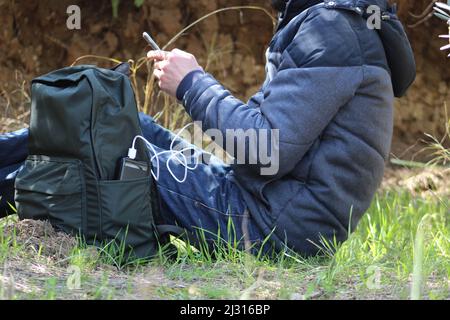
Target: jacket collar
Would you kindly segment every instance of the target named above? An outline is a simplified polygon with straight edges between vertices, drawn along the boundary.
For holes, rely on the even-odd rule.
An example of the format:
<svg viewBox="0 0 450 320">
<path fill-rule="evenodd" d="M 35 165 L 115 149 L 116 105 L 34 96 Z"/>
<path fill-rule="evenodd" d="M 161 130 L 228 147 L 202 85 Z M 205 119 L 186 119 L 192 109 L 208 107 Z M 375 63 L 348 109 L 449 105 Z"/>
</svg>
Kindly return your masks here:
<svg viewBox="0 0 450 320">
<path fill-rule="evenodd" d="M 319 3 L 323 2 L 323 0 L 287 0 L 286 7 L 284 11 L 279 14 L 279 20 L 277 30 L 281 29 L 282 28 L 286 25 L 295 17 L 302 12 L 310 7 Z"/>
<path fill-rule="evenodd" d="M 370 5 L 377 5 L 383 10 L 391 9 L 386 0 L 287 0 L 285 11 L 279 14 L 279 20 L 277 30 L 279 30 L 289 23 L 292 19 L 305 10 L 317 4 L 324 2 L 327 7 L 344 8 L 353 10 L 357 8 L 365 9 Z"/>
</svg>

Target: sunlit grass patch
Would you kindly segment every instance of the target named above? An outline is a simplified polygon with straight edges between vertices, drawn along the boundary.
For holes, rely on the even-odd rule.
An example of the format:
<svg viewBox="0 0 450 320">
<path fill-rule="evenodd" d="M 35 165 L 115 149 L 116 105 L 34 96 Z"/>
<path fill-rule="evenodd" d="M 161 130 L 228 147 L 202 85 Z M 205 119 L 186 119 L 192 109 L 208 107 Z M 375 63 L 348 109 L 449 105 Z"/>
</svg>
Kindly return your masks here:
<svg viewBox="0 0 450 320">
<path fill-rule="evenodd" d="M 104 254 L 108 249 L 100 250 L 87 246 L 80 241 L 75 241 L 72 247 L 61 253 L 55 243 L 61 242 L 62 236 L 48 231 L 48 237 L 41 238 L 35 236 L 43 233 L 37 229 L 31 233 L 15 216 L 0 220 L 0 292 L 3 298 L 52 299 L 115 299 L 119 298 L 166 299 L 206 298 L 211 299 L 329 299 L 445 299 L 449 299 L 450 247 L 449 203 L 447 199 L 435 198 L 421 198 L 405 192 L 386 192 L 378 195 L 354 232 L 345 243 L 332 248 L 336 253 L 305 259 L 288 251 L 273 257 L 256 257 L 239 249 L 236 242 L 226 243 L 221 241 L 216 244 L 214 253 L 206 248 L 195 248 L 174 237 L 171 242 L 177 243 L 175 254 L 166 247 L 162 247 L 158 256 L 146 264 L 140 263 L 121 265 Z"/>
</svg>

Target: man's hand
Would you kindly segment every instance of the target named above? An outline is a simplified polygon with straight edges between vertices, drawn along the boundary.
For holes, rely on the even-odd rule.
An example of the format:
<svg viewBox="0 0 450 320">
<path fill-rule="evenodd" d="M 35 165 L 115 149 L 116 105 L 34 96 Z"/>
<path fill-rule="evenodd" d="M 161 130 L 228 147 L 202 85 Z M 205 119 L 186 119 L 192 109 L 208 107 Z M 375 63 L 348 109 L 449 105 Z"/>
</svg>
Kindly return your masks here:
<svg viewBox="0 0 450 320">
<path fill-rule="evenodd" d="M 177 49 L 175 49 L 170 52 L 162 51 L 149 51 L 147 55 L 148 59 L 152 59 L 155 61 L 153 74 L 158 80 L 159 87 L 165 92 L 174 97 L 176 96 L 176 92 L 179 85 L 186 75 L 195 70 L 202 70 L 202 69 L 197 62 L 196 58 L 191 54 Z"/>
</svg>

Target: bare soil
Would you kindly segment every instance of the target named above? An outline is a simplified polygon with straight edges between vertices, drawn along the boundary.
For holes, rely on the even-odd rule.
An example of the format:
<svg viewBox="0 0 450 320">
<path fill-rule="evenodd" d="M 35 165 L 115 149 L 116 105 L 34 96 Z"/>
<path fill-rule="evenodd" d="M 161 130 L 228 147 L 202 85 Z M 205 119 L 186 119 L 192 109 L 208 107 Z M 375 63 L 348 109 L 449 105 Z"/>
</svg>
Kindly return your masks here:
<svg viewBox="0 0 450 320">
<path fill-rule="evenodd" d="M 444 198 L 450 197 L 450 169 L 445 170 L 441 168 L 434 167 L 420 168 L 401 168 L 388 166 L 385 171 L 385 176 L 381 188 L 382 191 L 394 190 L 396 189 L 408 192 L 415 196 L 425 197 L 432 196 L 438 196 Z"/>
</svg>

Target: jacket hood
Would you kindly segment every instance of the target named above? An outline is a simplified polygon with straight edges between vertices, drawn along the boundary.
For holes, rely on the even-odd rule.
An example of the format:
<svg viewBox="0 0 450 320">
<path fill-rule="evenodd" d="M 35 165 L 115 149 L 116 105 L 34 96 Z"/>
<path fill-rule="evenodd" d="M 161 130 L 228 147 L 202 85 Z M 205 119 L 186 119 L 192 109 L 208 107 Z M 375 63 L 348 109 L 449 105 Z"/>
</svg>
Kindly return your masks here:
<svg viewBox="0 0 450 320">
<path fill-rule="evenodd" d="M 324 3 L 324 6 L 329 9 L 337 9 L 353 11 L 367 18 L 366 13 L 367 8 L 372 5 L 378 6 L 381 10 L 383 17 L 381 24 L 381 29 L 377 30 L 383 44 L 390 70 L 395 97 L 400 97 L 404 95 L 415 79 L 416 73 L 416 67 L 414 55 L 410 43 L 402 25 L 396 14 L 396 6 L 390 6 L 387 0 L 287 0 L 285 11 L 280 14 L 278 27 L 278 31 L 285 26 L 295 17 L 305 10 L 319 3 Z"/>
<path fill-rule="evenodd" d="M 292 19 L 303 11 L 314 5 L 321 3 L 324 0 L 287 0 L 286 3 L 285 11 L 280 13 L 279 18 L 278 29 L 282 28 L 284 26 L 289 23 Z"/>
<path fill-rule="evenodd" d="M 314 5 L 325 2 L 326 3 L 333 3 L 336 8 L 346 8 L 350 9 L 361 8 L 366 8 L 371 5 L 376 5 L 380 7 L 382 11 L 386 11 L 389 6 L 387 0 L 286 0 L 286 6 L 284 12 L 280 13 L 278 29 L 283 27 L 292 19 L 303 11 Z"/>
</svg>

